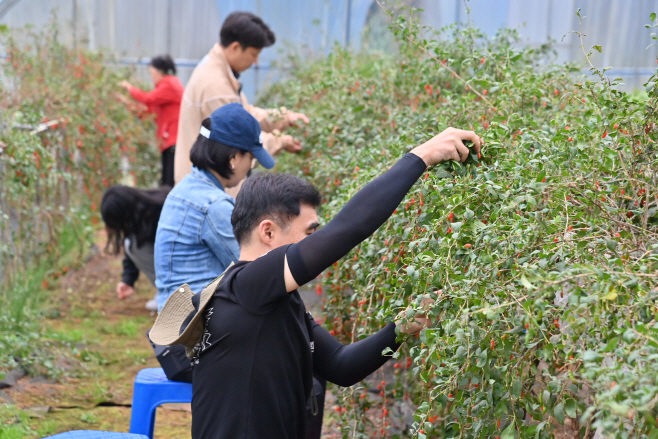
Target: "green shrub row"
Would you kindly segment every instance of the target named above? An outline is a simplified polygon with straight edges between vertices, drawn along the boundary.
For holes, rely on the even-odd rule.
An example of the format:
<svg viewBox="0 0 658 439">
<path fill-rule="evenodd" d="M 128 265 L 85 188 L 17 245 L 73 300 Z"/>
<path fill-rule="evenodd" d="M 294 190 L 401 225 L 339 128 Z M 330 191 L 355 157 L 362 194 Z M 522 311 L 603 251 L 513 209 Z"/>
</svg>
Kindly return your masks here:
<svg viewBox="0 0 658 439">
<path fill-rule="evenodd" d="M 448 28 L 436 33 L 400 16 L 394 23 L 400 50 L 393 55 L 352 54 L 337 47 L 328 58 L 297 69 L 290 79 L 271 88 L 263 99 L 267 105 L 283 105 L 305 111 L 313 122 L 299 131 L 305 142 L 305 153 L 281 157 L 278 169 L 306 177 L 324 192 L 323 217 L 329 220 L 359 188 L 388 168 L 408 150 L 450 126 L 476 130 L 486 141 L 481 158 L 464 167 L 452 162 L 428 170 L 388 222 L 379 231 L 324 274 L 321 292 L 327 317 L 326 327 L 347 343 L 374 332 L 409 304 L 418 304 L 421 295 L 443 290 L 432 311 L 438 322 L 407 343 L 394 359 L 395 381 L 382 383 L 382 398 L 374 398 L 361 386 L 340 392 L 337 423 L 345 438 L 392 436 L 388 408 L 405 399 L 415 404 L 414 425 L 400 437 L 547 438 L 561 431 L 588 438 L 597 430 L 607 437 L 658 437 L 658 338 L 656 277 L 658 266 L 658 186 L 656 181 L 655 120 L 658 98 L 652 77 L 645 97 L 618 91 L 618 83 L 595 69 L 585 78 L 577 66 L 553 64 L 550 46 L 522 48 L 514 31 L 502 31 L 492 39 L 473 28 Z M 366 414 L 374 408 L 382 409 L 376 421 Z"/>
<path fill-rule="evenodd" d="M 21 365 L 28 369 L 46 361 L 42 352 L 41 333 L 43 326 L 38 321 L 43 314 L 45 300 L 52 292 L 57 279 L 81 264 L 93 239 L 94 226 L 99 224 L 99 205 L 103 190 L 123 179 L 127 162 L 138 185 L 152 185 L 158 172 L 159 160 L 154 143 L 154 127 L 151 120 L 137 118 L 119 98 L 119 82 L 128 72 L 113 66 L 104 54 L 66 47 L 58 41 L 56 28 L 40 33 L 2 28 L 0 32 L 0 45 L 7 57 L 0 63 L 0 89 L 2 96 L 0 103 L 0 288 L 0 370 Z"/>
</svg>

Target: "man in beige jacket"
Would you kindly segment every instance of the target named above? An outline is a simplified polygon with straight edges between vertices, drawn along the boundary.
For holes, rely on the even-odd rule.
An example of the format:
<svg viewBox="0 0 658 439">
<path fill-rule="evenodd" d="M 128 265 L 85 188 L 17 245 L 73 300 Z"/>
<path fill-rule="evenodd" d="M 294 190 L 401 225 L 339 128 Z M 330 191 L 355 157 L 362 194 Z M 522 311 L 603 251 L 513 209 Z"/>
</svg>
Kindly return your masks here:
<svg viewBox="0 0 658 439">
<path fill-rule="evenodd" d="M 284 150 L 291 152 L 299 152 L 302 148 L 300 142 L 291 136 L 281 134 L 280 131 L 300 121 L 308 123 L 308 118 L 303 114 L 282 109 L 262 109 L 249 104 L 238 80 L 239 74 L 255 64 L 262 49 L 275 43 L 275 35 L 259 17 L 247 12 L 234 12 L 226 18 L 220 31 L 220 43 L 216 43 L 207 55 L 194 70 L 185 90 L 181 104 L 179 120 L 177 145 L 175 153 L 175 182 L 177 183 L 191 171 L 190 151 L 198 135 L 203 120 L 211 115 L 214 110 L 229 103 L 238 102 L 259 121 L 263 132 L 263 145 L 272 156 Z"/>
</svg>

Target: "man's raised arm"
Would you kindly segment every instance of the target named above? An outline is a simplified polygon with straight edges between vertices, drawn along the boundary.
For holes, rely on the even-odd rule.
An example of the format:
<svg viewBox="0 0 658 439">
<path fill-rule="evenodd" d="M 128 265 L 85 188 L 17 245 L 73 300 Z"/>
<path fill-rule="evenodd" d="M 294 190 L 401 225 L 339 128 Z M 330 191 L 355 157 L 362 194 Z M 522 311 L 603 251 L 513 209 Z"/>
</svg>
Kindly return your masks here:
<svg viewBox="0 0 658 439">
<path fill-rule="evenodd" d="M 470 152 L 463 142 L 468 141 L 472 142 L 475 152 L 479 153 L 482 140 L 475 132 L 449 128 L 425 143 L 415 148 L 386 172 L 361 189 L 326 226 L 296 244 L 291 245 L 287 251 L 284 272 L 286 288 L 289 292 L 317 277 L 322 271 L 344 256 L 353 248 L 372 234 L 388 219 L 417 180 L 428 167 L 447 160 L 465 161 Z"/>
</svg>

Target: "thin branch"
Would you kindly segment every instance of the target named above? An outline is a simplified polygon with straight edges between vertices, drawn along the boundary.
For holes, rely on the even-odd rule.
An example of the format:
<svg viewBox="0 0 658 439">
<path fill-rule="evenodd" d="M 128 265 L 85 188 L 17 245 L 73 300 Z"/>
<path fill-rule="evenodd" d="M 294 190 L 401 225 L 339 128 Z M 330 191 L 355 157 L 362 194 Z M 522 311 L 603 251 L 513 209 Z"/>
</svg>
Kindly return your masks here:
<svg viewBox="0 0 658 439">
<path fill-rule="evenodd" d="M 462 82 L 466 87 L 472 91 L 479 97 L 488 105 L 495 111 L 498 111 L 494 105 L 481 93 L 474 88 L 455 71 L 446 64 L 445 64 L 434 55 L 431 53 L 424 47 L 410 37 L 408 36 L 404 36 L 408 41 L 438 63 L 439 67 L 447 70 L 455 77 Z M 395 25 L 394 21 L 392 20 L 391 13 L 385 9 L 380 0 L 376 0 L 378 4 L 382 10 L 387 16 L 393 25 Z"/>
</svg>

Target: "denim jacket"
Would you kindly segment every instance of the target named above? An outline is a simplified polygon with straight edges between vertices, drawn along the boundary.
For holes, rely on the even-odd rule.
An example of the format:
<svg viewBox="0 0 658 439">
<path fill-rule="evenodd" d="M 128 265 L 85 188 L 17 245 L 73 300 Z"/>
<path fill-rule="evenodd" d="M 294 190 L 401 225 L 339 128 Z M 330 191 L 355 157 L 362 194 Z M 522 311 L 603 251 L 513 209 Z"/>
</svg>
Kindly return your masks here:
<svg viewBox="0 0 658 439">
<path fill-rule="evenodd" d="M 221 183 L 211 172 L 193 167 L 191 172 L 169 193 L 163 207 L 158 225 L 154 251 L 158 311 L 162 308 L 172 292 L 186 282 L 194 293 L 198 293 L 233 262 L 239 259 L 239 247 L 232 230 L 231 219 L 235 201 L 232 197 L 226 194 Z"/>
</svg>

